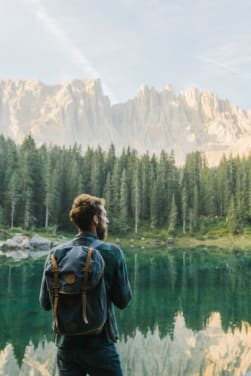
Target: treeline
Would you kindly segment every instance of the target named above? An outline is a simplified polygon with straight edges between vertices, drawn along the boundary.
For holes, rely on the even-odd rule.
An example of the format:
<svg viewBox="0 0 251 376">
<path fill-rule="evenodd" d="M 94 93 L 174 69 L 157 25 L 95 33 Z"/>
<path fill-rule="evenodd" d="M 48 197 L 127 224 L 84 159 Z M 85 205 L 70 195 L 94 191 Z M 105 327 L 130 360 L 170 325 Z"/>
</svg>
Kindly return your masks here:
<svg viewBox="0 0 251 376">
<path fill-rule="evenodd" d="M 84 154 L 78 144 L 68 149 L 57 146 L 45 146 L 37 147 L 31 136 L 27 136 L 20 147 L 11 140 L 0 136 L 0 226 L 31 228 L 51 227 L 57 229 L 70 229 L 68 214 L 74 197 L 83 192 L 104 197 L 110 221 L 110 230 L 125 231 L 132 228 L 137 232 L 138 226 L 143 223 L 149 224 L 153 229 L 165 226 L 172 235 L 180 227 L 183 232 L 206 231 L 206 222 L 223 220 L 230 231 L 237 233 L 251 222 L 251 157 L 243 159 L 223 157 L 218 167 L 209 168 L 206 159 L 198 152 L 188 155 L 183 167 L 176 167 L 174 153 L 161 152 L 159 156 L 146 154 L 140 156 L 132 148 L 124 149 L 120 156 L 116 156 L 115 148 L 112 144 L 107 152 L 100 147 L 96 149 L 88 148 Z"/>
</svg>

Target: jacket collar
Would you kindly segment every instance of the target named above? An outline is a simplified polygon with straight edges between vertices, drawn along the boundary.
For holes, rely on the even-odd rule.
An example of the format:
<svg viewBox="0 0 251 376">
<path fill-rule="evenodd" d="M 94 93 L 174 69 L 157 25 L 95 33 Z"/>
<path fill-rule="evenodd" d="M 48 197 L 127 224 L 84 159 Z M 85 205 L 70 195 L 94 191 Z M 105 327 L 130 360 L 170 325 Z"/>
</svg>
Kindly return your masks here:
<svg viewBox="0 0 251 376">
<path fill-rule="evenodd" d="M 78 233 L 76 236 L 76 238 L 89 238 L 98 239 L 97 235 L 91 232 L 89 232 L 85 231 L 87 232 Z"/>
</svg>

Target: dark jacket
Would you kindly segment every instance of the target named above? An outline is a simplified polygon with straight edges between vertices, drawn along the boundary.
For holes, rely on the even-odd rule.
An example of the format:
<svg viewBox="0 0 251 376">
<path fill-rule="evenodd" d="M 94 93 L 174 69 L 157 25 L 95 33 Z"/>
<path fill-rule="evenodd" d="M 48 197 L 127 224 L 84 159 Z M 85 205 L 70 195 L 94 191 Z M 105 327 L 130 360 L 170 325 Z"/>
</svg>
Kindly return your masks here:
<svg viewBox="0 0 251 376">
<path fill-rule="evenodd" d="M 115 316 L 113 308 L 113 304 L 121 309 L 125 308 L 131 299 L 132 298 L 132 294 L 128 277 L 126 265 L 123 253 L 119 247 L 105 242 L 102 242 L 94 247 L 99 250 L 105 262 L 105 273 L 104 273 L 108 302 L 108 317 L 107 322 L 101 335 L 83 336 L 69 336 L 57 335 L 56 342 L 57 346 L 64 348 L 65 347 L 69 347 L 90 344 L 90 342 L 97 343 L 105 341 L 116 341 L 118 337 L 118 330 Z M 39 299 L 42 307 L 46 310 L 51 310 L 51 304 L 47 288 L 44 273 L 43 275 Z M 77 236 L 76 238 L 80 244 L 88 246 L 96 240 L 97 236 L 92 233 L 86 233 Z M 50 256 L 50 254 L 46 260 L 46 264 Z"/>
</svg>

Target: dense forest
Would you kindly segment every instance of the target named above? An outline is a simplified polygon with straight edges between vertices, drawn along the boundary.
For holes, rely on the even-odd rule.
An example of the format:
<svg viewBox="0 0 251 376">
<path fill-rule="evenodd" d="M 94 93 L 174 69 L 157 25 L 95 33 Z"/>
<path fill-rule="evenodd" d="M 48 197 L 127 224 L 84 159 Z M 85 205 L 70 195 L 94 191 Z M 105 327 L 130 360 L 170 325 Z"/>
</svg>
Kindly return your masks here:
<svg viewBox="0 0 251 376">
<path fill-rule="evenodd" d="M 75 145 L 68 149 L 57 146 L 45 146 L 37 147 L 32 137 L 28 135 L 21 145 L 17 145 L 10 139 L 0 136 L 0 227 L 20 226 L 27 229 L 46 228 L 67 230 L 72 227 L 67 216 L 74 197 L 83 192 L 104 197 L 109 218 L 111 231 L 122 231 L 132 230 L 137 232 L 140 225 L 148 226 L 152 229 L 164 227 L 173 235 L 178 229 L 184 233 L 192 233 L 199 230 L 207 232 L 207 223 L 222 221 L 230 232 L 238 233 L 251 223 L 251 156 L 243 159 L 224 156 L 217 167 L 210 168 L 205 158 L 198 152 L 191 153 L 187 157 L 183 167 L 176 166 L 174 153 L 161 152 L 158 156 L 147 153 L 140 155 L 134 150 L 126 148 L 117 156 L 114 144 L 106 151 L 100 147 L 96 149 L 88 148 L 84 153 L 79 145 Z"/>
</svg>

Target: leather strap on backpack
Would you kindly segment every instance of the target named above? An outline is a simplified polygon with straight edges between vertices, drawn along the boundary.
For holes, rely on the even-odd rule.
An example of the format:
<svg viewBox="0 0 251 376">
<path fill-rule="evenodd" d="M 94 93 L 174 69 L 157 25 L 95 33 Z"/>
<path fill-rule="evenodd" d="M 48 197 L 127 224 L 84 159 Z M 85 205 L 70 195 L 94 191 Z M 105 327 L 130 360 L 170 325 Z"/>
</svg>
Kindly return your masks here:
<svg viewBox="0 0 251 376">
<path fill-rule="evenodd" d="M 86 259 L 86 262 L 83 269 L 84 275 L 83 283 L 82 300 L 82 316 L 85 323 L 88 324 L 87 311 L 87 298 L 86 294 L 88 286 L 88 274 L 91 270 L 90 266 L 93 249 L 89 247 L 88 252 Z"/>
<path fill-rule="evenodd" d="M 53 312 L 55 323 L 55 329 L 59 328 L 58 327 L 58 319 L 57 312 L 59 297 L 59 291 L 60 287 L 59 280 L 59 272 L 60 270 L 57 263 L 56 259 L 54 255 L 51 255 L 51 260 L 53 267 L 52 271 L 53 273 L 53 286 L 52 284 L 54 298 L 53 305 Z"/>
</svg>

